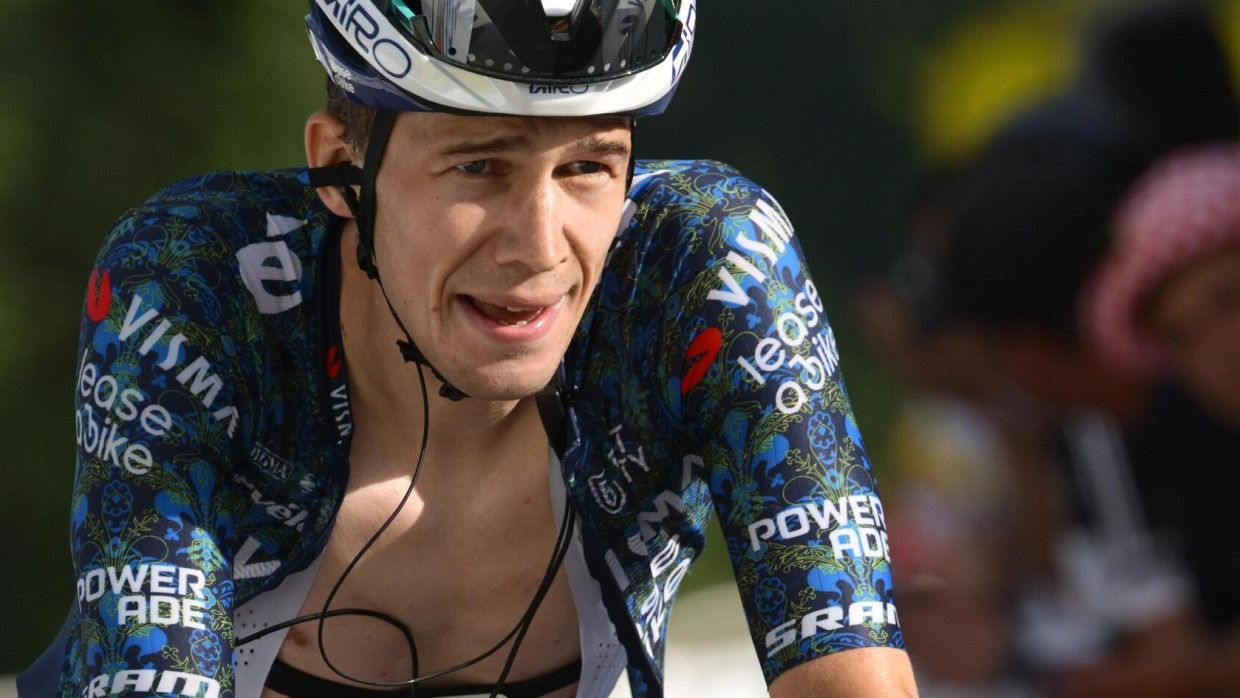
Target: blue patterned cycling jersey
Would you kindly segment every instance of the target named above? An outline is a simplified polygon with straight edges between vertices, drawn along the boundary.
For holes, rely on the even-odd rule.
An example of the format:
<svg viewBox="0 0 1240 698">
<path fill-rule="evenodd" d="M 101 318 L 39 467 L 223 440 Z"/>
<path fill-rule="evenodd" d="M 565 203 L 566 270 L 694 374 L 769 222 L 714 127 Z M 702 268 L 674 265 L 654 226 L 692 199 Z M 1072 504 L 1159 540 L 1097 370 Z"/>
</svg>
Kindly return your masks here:
<svg viewBox="0 0 1240 698">
<path fill-rule="evenodd" d="M 234 695 L 234 609 L 313 561 L 326 543 L 345 490 L 352 423 L 337 312 L 340 220 L 325 210 L 301 169 L 261 173 L 213 173 L 177 183 L 126 214 L 105 242 L 89 284 L 75 377 L 77 460 L 71 523 L 77 595 L 61 637 L 19 684 L 24 695 Z M 903 646 L 893 603 L 883 510 L 840 375 L 835 340 L 790 225 L 771 195 L 726 166 L 704 161 L 641 162 L 603 276 L 564 360 L 567 444 L 561 473 L 579 517 L 585 557 L 626 653 L 634 696 L 661 696 L 666 623 L 680 581 L 701 549 L 711 512 L 720 518 L 755 648 L 767 681 L 812 658 L 852 647 Z"/>
</svg>

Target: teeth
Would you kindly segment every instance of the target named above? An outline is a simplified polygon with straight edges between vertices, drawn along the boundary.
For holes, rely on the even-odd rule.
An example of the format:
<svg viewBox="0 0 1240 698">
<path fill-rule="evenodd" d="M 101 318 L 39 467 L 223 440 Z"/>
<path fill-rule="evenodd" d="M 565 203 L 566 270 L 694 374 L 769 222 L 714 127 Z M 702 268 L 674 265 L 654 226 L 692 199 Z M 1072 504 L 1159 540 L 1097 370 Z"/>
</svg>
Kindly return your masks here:
<svg viewBox="0 0 1240 698">
<path fill-rule="evenodd" d="M 490 304 L 474 298 L 469 299 L 476 308 L 489 318 L 510 327 L 524 327 L 537 318 L 548 306 L 537 306 L 527 307 Z"/>
<path fill-rule="evenodd" d="M 524 319 L 511 321 L 500 319 L 501 322 L 508 326 L 517 327 L 522 327 L 529 324 L 529 320 Z M 512 313 L 528 313 L 538 309 L 536 308 L 525 308 L 509 306 L 504 306 L 505 310 Z"/>
</svg>

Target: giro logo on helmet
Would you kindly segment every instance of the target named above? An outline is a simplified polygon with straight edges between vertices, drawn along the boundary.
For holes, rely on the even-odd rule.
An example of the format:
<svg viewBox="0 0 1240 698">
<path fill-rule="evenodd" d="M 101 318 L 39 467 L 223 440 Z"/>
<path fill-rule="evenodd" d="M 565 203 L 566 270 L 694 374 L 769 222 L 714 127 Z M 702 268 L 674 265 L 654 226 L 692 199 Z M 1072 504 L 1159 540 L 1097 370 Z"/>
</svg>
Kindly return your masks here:
<svg viewBox="0 0 1240 698">
<path fill-rule="evenodd" d="M 412 61 L 403 48 L 395 42 L 389 39 L 380 39 L 374 43 L 372 47 L 375 63 L 383 70 L 393 77 L 400 78 L 409 73 L 412 67 Z"/>
<path fill-rule="evenodd" d="M 647 116 L 663 112 L 690 57 L 696 21 L 696 0 L 559 0 L 544 8 L 541 3 L 495 3 L 512 11 L 488 13 L 482 3 L 453 0 L 422 0 L 417 3 L 388 0 L 310 0 L 312 7 L 306 21 L 317 58 L 353 101 L 375 108 L 402 111 L 457 111 L 469 113 L 539 116 L 584 116 L 614 114 Z M 526 30 L 568 5 L 576 8 L 570 16 L 594 29 L 554 35 Z"/>
<path fill-rule="evenodd" d="M 403 45 L 388 37 L 379 38 L 382 25 L 362 6 L 355 0 L 319 0 L 322 9 L 334 18 L 345 35 L 351 35 L 355 46 L 364 51 L 370 53 L 373 58 L 372 64 L 379 68 L 393 78 L 401 78 L 408 75 L 414 63 Z"/>
<path fill-rule="evenodd" d="M 681 34 L 681 41 L 676 44 L 672 51 L 672 83 L 676 82 L 686 66 L 690 55 L 695 34 L 696 16 L 696 4 L 691 2 L 688 6 Z"/>
<path fill-rule="evenodd" d="M 561 95 L 574 94 L 586 94 L 589 90 L 590 85 L 541 85 L 531 84 L 529 87 L 529 94 L 557 94 Z"/>
</svg>

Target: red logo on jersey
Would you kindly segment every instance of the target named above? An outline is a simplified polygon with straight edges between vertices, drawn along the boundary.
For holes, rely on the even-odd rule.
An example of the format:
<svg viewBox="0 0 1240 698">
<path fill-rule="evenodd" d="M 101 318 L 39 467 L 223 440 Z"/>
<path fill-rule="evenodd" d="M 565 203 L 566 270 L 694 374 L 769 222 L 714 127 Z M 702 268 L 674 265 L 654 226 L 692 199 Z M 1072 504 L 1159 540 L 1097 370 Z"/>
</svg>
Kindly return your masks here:
<svg viewBox="0 0 1240 698">
<path fill-rule="evenodd" d="M 95 323 L 101 322 L 108 314 L 112 301 L 112 290 L 108 271 L 104 270 L 101 281 L 99 275 L 99 270 L 96 266 L 89 279 L 86 303 L 88 317 Z"/>
<path fill-rule="evenodd" d="M 326 370 L 330 379 L 336 379 L 341 368 L 342 362 L 337 347 L 333 346 L 328 349 L 326 360 Z"/>
<path fill-rule="evenodd" d="M 682 397 L 698 385 L 709 369 L 721 346 L 722 340 L 722 332 L 716 328 L 707 328 L 692 340 L 685 353 L 685 360 L 692 363 L 682 379 L 681 388 Z"/>
</svg>

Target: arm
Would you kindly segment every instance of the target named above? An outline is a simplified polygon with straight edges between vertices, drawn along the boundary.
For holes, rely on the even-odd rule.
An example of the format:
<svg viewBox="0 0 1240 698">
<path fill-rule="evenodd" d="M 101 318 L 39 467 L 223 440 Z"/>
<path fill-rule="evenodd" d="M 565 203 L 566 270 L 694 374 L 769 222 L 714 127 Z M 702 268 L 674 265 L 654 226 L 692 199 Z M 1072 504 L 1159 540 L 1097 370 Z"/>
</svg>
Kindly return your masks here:
<svg viewBox="0 0 1240 698">
<path fill-rule="evenodd" d="M 884 516 L 871 470 L 840 374 L 834 337 L 796 239 L 778 204 L 761 188 L 727 168 L 705 165 L 693 175 L 693 186 L 714 196 L 707 216 L 693 209 L 666 223 L 683 228 L 682 271 L 672 292 L 681 312 L 665 328 L 665 338 L 682 353 L 679 392 L 687 429 L 703 456 L 712 498 L 726 537 L 751 632 L 765 676 L 775 695 L 897 695 L 915 692 L 892 595 Z"/>
<path fill-rule="evenodd" d="M 769 687 L 771 698 L 820 698 L 824 696 L 845 698 L 900 697 L 918 696 L 908 656 L 905 652 L 888 648 L 863 648 L 824 656 L 793 668 L 778 677 Z"/>
<path fill-rule="evenodd" d="M 75 377 L 77 460 L 71 526 L 76 596 L 58 695 L 104 696 L 128 690 L 133 694 L 232 696 L 232 523 L 220 476 L 222 467 L 236 459 L 244 430 L 238 409 L 244 381 L 235 361 L 234 328 L 220 290 L 232 289 L 231 252 L 209 232 L 184 219 L 141 209 L 123 219 L 105 244 L 90 280 Z"/>
</svg>

